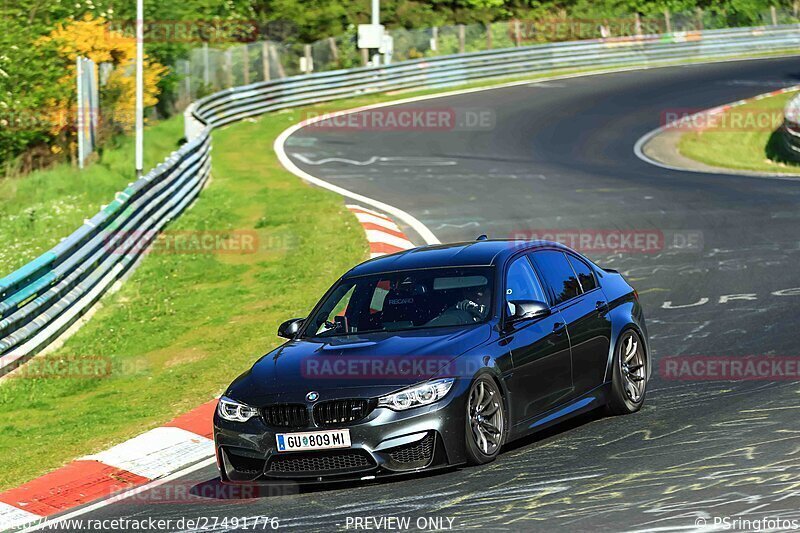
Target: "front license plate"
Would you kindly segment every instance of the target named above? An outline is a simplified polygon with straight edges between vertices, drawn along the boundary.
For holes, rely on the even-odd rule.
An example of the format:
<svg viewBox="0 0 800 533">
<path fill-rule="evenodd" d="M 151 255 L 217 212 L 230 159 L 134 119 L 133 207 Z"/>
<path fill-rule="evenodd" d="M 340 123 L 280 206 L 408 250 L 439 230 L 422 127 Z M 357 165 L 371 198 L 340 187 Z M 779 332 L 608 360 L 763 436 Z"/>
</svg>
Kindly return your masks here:
<svg viewBox="0 0 800 533">
<path fill-rule="evenodd" d="M 337 448 L 347 448 L 351 446 L 349 430 L 345 429 L 341 430 L 336 430 L 312 432 L 276 434 L 277 448 L 279 452 L 314 450 Z"/>
</svg>

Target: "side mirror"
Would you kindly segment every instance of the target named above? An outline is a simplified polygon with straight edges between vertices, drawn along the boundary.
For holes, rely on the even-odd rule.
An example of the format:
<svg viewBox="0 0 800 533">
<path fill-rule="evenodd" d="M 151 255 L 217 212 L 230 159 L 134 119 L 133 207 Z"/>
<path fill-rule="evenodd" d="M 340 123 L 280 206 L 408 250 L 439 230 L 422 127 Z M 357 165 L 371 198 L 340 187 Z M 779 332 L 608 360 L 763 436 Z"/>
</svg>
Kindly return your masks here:
<svg viewBox="0 0 800 533">
<path fill-rule="evenodd" d="M 514 305 L 514 313 L 511 317 L 512 322 L 524 319 L 540 318 L 545 317 L 551 314 L 551 308 L 545 303 L 540 301 L 530 300 L 516 300 L 508 302 Z"/>
<path fill-rule="evenodd" d="M 298 332 L 302 326 L 305 320 L 304 318 L 296 318 L 285 321 L 281 324 L 278 329 L 278 336 L 283 338 L 292 339 Z"/>
</svg>

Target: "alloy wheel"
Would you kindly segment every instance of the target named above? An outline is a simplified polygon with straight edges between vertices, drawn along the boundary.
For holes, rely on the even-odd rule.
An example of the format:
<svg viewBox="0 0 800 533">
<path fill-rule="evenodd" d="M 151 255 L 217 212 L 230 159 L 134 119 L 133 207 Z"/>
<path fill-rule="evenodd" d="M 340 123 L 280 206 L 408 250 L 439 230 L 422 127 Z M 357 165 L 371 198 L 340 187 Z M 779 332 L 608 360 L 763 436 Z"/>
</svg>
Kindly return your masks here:
<svg viewBox="0 0 800 533">
<path fill-rule="evenodd" d="M 642 344 L 637 334 L 632 331 L 628 331 L 623 338 L 621 344 L 621 352 L 619 360 L 624 381 L 625 392 L 629 400 L 635 403 L 639 402 L 643 396 L 645 388 L 646 378 L 646 371 L 644 351 Z"/>
<path fill-rule="evenodd" d="M 477 447 L 484 455 L 491 456 L 497 452 L 502 442 L 504 419 L 502 403 L 502 399 L 499 392 L 492 382 L 480 379 L 474 383 L 469 396 L 468 413 L 472 436 Z"/>
</svg>

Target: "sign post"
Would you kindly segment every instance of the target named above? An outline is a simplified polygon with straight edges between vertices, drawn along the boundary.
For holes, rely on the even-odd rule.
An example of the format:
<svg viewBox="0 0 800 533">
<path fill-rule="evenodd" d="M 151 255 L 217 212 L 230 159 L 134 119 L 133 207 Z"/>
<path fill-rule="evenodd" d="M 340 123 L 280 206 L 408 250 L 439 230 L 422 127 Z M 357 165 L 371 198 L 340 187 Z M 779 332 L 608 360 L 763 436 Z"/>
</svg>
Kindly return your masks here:
<svg viewBox="0 0 800 533">
<path fill-rule="evenodd" d="M 135 172 L 137 178 L 141 177 L 143 172 L 143 37 L 143 19 L 144 15 L 143 10 L 143 0 L 137 0 L 136 41 L 136 64 L 135 75 L 136 81 L 135 108 Z"/>
<path fill-rule="evenodd" d="M 380 24 L 380 9 L 379 0 L 372 0 L 371 23 L 358 25 L 358 48 L 364 50 L 379 50 L 384 44 L 384 26 Z M 380 55 L 376 54 L 372 59 L 375 65 L 380 64 Z"/>
</svg>

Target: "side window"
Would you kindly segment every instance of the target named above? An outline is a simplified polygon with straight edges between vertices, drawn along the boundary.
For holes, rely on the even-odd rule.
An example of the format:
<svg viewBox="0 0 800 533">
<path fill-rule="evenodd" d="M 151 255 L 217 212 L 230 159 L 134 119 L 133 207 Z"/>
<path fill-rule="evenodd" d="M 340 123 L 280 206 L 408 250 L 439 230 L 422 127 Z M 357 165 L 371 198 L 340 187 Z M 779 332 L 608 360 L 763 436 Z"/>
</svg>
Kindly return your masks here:
<svg viewBox="0 0 800 533">
<path fill-rule="evenodd" d="M 509 268 L 506 279 L 505 298 L 509 314 L 513 314 L 514 310 L 509 302 L 513 300 L 531 300 L 547 302 L 547 298 L 543 289 L 527 257 L 523 256 L 515 260 Z"/>
<path fill-rule="evenodd" d="M 534 252 L 532 257 L 543 276 L 546 284 L 551 288 L 555 298 L 554 305 L 570 299 L 581 294 L 581 289 L 577 278 L 564 253 L 559 251 L 554 251 L 547 250 Z"/>
<path fill-rule="evenodd" d="M 596 288 L 597 286 L 596 280 L 594 274 L 588 265 L 581 260 L 569 254 L 567 254 L 568 259 L 575 272 L 577 273 L 579 282 L 583 292 L 588 292 Z"/>
<path fill-rule="evenodd" d="M 350 331 L 346 314 L 349 305 L 351 304 L 355 290 L 355 284 L 348 287 L 344 286 L 340 287 L 338 293 L 344 293 L 337 299 L 333 297 L 331 301 L 336 303 L 332 308 L 327 310 L 326 314 L 320 315 L 325 318 L 320 322 L 311 326 L 314 335 L 320 335 L 336 333 L 340 334 Z"/>
</svg>

